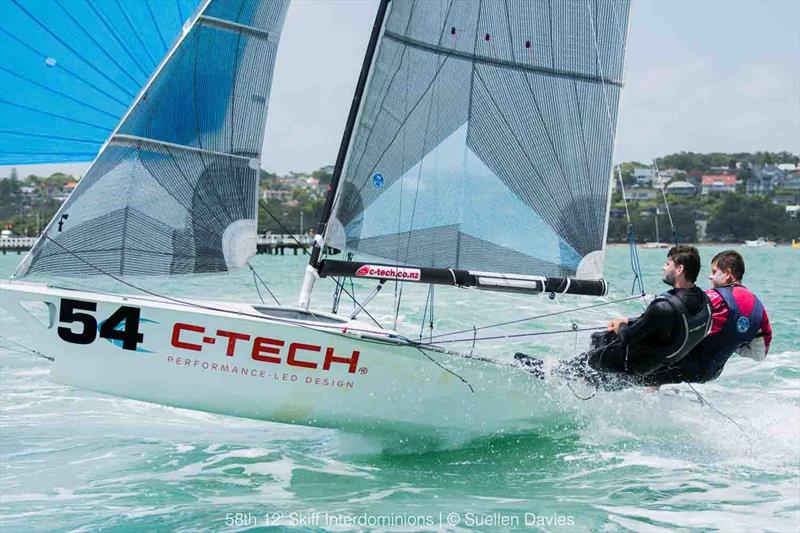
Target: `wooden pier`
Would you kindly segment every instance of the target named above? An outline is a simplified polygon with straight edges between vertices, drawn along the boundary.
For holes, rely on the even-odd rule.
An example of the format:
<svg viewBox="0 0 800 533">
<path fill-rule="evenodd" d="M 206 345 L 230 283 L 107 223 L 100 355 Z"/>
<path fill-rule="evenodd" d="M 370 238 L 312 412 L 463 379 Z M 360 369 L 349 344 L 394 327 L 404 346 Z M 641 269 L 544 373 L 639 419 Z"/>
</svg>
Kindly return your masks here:
<svg viewBox="0 0 800 533">
<path fill-rule="evenodd" d="M 270 234 L 257 237 L 257 254 L 262 254 L 285 255 L 286 250 L 291 250 L 294 255 L 297 255 L 305 249 L 310 249 L 313 245 L 313 238 L 307 235 Z M 36 237 L 10 237 L 0 239 L 0 251 L 4 255 L 10 252 L 20 254 L 31 249 L 37 239 Z"/>
</svg>

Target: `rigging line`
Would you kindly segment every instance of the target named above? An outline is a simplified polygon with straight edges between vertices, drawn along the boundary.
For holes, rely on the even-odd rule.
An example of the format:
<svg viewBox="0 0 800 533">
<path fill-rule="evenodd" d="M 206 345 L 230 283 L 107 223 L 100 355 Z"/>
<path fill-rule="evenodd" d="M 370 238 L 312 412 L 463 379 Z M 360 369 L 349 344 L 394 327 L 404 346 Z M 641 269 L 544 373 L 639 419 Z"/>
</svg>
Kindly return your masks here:
<svg viewBox="0 0 800 533">
<path fill-rule="evenodd" d="M 392 87 L 395 78 L 399 72 L 403 65 L 403 61 L 405 57 L 408 47 L 404 47 L 402 51 L 399 55 L 399 59 L 397 67 L 392 74 L 391 77 L 386 77 L 384 83 L 386 90 L 377 106 L 377 110 L 376 114 L 381 111 Z M 360 166 L 364 157 L 367 152 L 366 147 L 369 145 L 374 129 L 370 127 L 366 137 L 363 143 L 364 148 L 353 168 L 358 169 Z M 405 26 L 404 32 L 407 33 L 409 29 L 416 5 L 416 0 L 411 6 L 408 19 Z M 374 67 L 377 63 L 377 57 L 373 57 L 371 67 Z M 383 19 L 381 27 L 385 29 L 387 22 L 386 18 Z M 361 111 L 365 112 L 367 102 L 363 102 Z M 366 185 L 367 181 L 371 175 L 371 172 L 369 175 L 365 175 L 364 185 Z M 341 190 L 337 190 L 334 201 L 335 204 Z M 347 167 L 351 167 L 349 161 L 347 163 Z M 366 86 L 363 91 L 366 92 L 368 88 Z M 375 52 L 378 53 L 382 52 L 382 49 Z M 379 93 L 384 89 L 381 86 Z M 345 169 L 343 166 L 342 173 L 344 173 Z M 370 80 L 370 85 L 371 87 L 372 80 Z M 393 142 L 394 138 L 390 143 Z"/>
<path fill-rule="evenodd" d="M 595 388 L 590 396 L 581 396 L 577 394 L 573 388 L 570 380 L 566 380 L 566 384 L 568 388 L 575 398 L 580 399 L 578 400 L 586 401 L 590 400 L 595 397 L 599 388 L 597 384 L 595 384 Z"/>
<path fill-rule="evenodd" d="M 28 347 L 22 344 L 7 337 L 0 335 L 0 339 L 2 339 L 26 351 L 24 352 L 17 351 L 21 353 L 28 353 L 33 354 L 53 362 L 55 361 L 55 357 L 48 356 L 38 351 Z"/>
<path fill-rule="evenodd" d="M 348 291 L 340 281 L 335 278 L 330 278 L 339 286 L 340 290 L 344 292 L 352 299 L 353 303 L 366 313 L 369 318 L 380 328 L 383 329 L 383 326 L 359 303 L 353 294 Z M 267 214 L 275 220 L 283 230 L 287 232 L 290 236 L 301 248 L 307 256 L 309 253 L 305 248 L 289 231 L 267 208 L 263 201 L 259 200 L 260 204 Z M 352 285 L 352 278 L 351 283 Z"/>
<path fill-rule="evenodd" d="M 631 292 L 632 294 L 636 288 L 638 283 L 639 293 L 643 295 L 645 293 L 638 254 L 633 226 L 630 216 L 626 192 L 624 182 L 622 177 L 621 164 L 617 165 L 617 175 L 621 190 L 626 215 L 626 219 L 628 223 L 628 233 L 629 253 L 631 268 L 634 275 L 634 279 L 632 283 Z"/>
<path fill-rule="evenodd" d="M 435 83 L 443 67 L 449 58 L 446 58 L 438 68 L 432 77 L 431 81 L 412 107 L 410 112 L 398 126 L 398 130 L 387 144 L 385 149 L 381 152 L 380 156 L 376 159 L 376 163 L 372 167 L 369 173 L 365 174 L 365 176 L 372 176 L 378 164 L 386 153 L 391 147 L 405 125 L 414 113 L 417 107 L 421 102 Z M 367 184 L 367 177 L 359 189 L 360 193 Z"/>
<path fill-rule="evenodd" d="M 355 298 L 355 292 L 354 281 L 352 277 L 349 278 L 350 287 L 352 294 L 352 298 L 353 308 L 355 311 L 357 303 L 357 302 Z M 343 280 L 342 282 L 342 286 L 343 286 L 345 282 Z"/>
<path fill-rule="evenodd" d="M 430 290 L 433 285 L 429 285 L 428 295 L 427 295 L 421 323 L 420 327 L 419 340 L 422 340 L 423 333 L 428 311 L 428 307 L 430 299 Z"/>
<path fill-rule="evenodd" d="M 448 336 L 471 332 L 474 330 L 481 330 L 524 322 L 533 320 L 591 309 L 641 298 L 641 295 L 635 295 L 616 300 L 609 301 L 555 312 L 528 317 L 519 319 L 466 329 L 447 333 L 442 333 L 434 336 L 431 338 L 440 338 L 444 336 Z"/>
<path fill-rule="evenodd" d="M 303 250 L 304 254 L 309 255 L 310 254 L 304 245 L 299 241 L 297 239 L 286 226 L 271 213 L 267 207 L 263 200 L 259 200 L 259 204 L 270 217 L 280 226 L 282 230 L 286 232 L 297 245 Z"/>
<path fill-rule="evenodd" d="M 127 89 L 118 83 L 95 66 L 92 62 L 88 60 L 78 51 L 71 46 L 37 18 L 33 14 L 20 4 L 18 0 L 12 0 L 13 3 L 48 34 L 55 39 L 98 74 L 133 99 L 136 96 Z"/>
<path fill-rule="evenodd" d="M 64 250 L 69 254 L 98 272 L 126 286 L 158 299 L 181 305 L 195 308 L 232 314 L 249 318 L 266 319 L 264 315 L 252 313 L 248 313 L 234 309 L 206 305 L 161 294 L 136 285 L 104 270 L 79 256 L 78 254 L 71 251 L 44 233 L 43 238 Z M 316 331 L 320 330 L 298 321 L 269 316 L 270 321 L 286 324 Z M 347 327 L 348 332 L 376 333 L 374 331 Z M 400 334 L 394 334 L 395 338 L 402 340 L 410 345 L 414 342 Z M 332 335 L 342 336 L 345 334 L 326 329 L 325 332 Z M 362 341 L 379 343 L 382 341 L 368 339 L 361 337 Z M 92 291 L 101 294 L 108 294 L 101 291 Z M 378 322 L 373 319 L 378 326 L 383 329 Z M 73 289 L 64 288 L 68 291 Z M 370 317 L 369 313 L 364 310 Z"/>
<path fill-rule="evenodd" d="M 536 332 L 500 335 L 484 337 L 472 337 L 457 339 L 440 340 L 429 343 L 421 343 L 424 345 L 428 345 L 435 346 L 439 344 L 462 342 L 473 342 L 477 340 L 489 340 L 506 339 L 519 338 L 531 336 L 535 336 L 550 335 L 566 333 L 572 333 L 580 331 L 596 331 L 606 329 L 606 326 L 597 326 L 593 327 L 581 328 L 575 329 L 571 328 L 562 330 L 553 330 L 541 332 Z"/>
<path fill-rule="evenodd" d="M 687 382 L 686 383 L 696 396 L 701 403 L 701 405 L 705 405 L 724 418 L 734 424 L 745 437 L 748 441 L 748 443 L 752 445 L 753 443 L 749 434 L 744 430 L 740 424 L 736 422 L 733 418 L 719 410 L 715 407 L 709 402 L 695 389 L 691 383 Z"/>
<path fill-rule="evenodd" d="M 422 353 L 432 362 L 437 366 L 454 376 L 467 385 L 472 393 L 476 393 L 474 389 L 470 382 L 452 370 L 446 367 L 434 359 L 426 352 L 419 346 L 415 344 L 414 347 Z"/>
<path fill-rule="evenodd" d="M 620 184 L 621 192 L 625 209 L 627 223 L 631 224 L 631 220 L 629 212 L 628 203 L 624 183 L 622 176 L 621 165 L 620 163 L 617 167 L 618 180 Z"/>
<path fill-rule="evenodd" d="M 406 246 L 403 263 L 408 265 L 408 259 L 412 237 L 417 204 L 418 200 L 424 156 L 419 162 L 419 166 L 409 224 L 408 236 L 406 242 Z M 425 134 L 424 132 L 422 150 L 425 154 L 434 105 L 434 99 L 436 100 L 437 124 L 439 116 L 439 101 L 440 91 L 434 89 L 435 97 L 431 94 L 429 109 L 426 119 Z M 393 329 L 397 330 L 397 322 L 399 314 L 399 310 L 403 292 L 404 284 L 400 285 L 399 296 L 397 292 L 398 279 L 395 279 L 395 287 L 396 303 L 394 323 Z M 400 200 L 402 206 L 402 194 L 403 176 L 400 180 L 401 191 Z M 398 221 L 398 246 L 400 238 L 400 218 Z M 444 32 L 444 24 L 440 36 L 440 42 Z M 408 81 L 407 79 L 406 90 L 408 93 Z M 404 153 L 405 151 L 405 133 L 404 135 Z M 398 250 L 398 261 L 399 259 L 399 248 Z M 426 301 L 426 310 L 427 308 L 427 299 Z M 425 318 L 423 315 L 423 324 Z"/>
<path fill-rule="evenodd" d="M 655 159 L 653 159 L 653 166 L 655 167 L 656 175 L 656 179 L 659 185 L 661 190 L 671 229 L 674 243 L 676 247 L 678 244 L 677 232 L 672 219 L 668 201 L 663 183 L 660 177 L 659 169 L 657 163 Z M 658 216 L 657 209 L 656 210 L 656 217 Z"/>
<path fill-rule="evenodd" d="M 609 98 L 606 88 L 605 76 L 602 62 L 600 59 L 599 45 L 597 35 L 595 23 L 590 4 L 590 0 L 586 0 L 587 11 L 589 14 L 590 24 L 596 55 L 596 61 L 601 80 L 601 86 L 603 90 L 604 98 L 606 106 L 607 117 L 609 121 L 608 126 L 613 137 L 615 133 Z"/>
<path fill-rule="evenodd" d="M 30 111 L 35 112 L 58 119 L 98 129 L 104 132 L 107 136 L 111 131 L 110 127 L 103 126 L 86 122 L 69 117 L 38 109 L 4 99 L 0 99 L 0 103 L 17 107 Z"/>
<path fill-rule="evenodd" d="M 435 285 L 430 285 L 431 298 L 430 313 L 430 319 L 429 328 L 430 330 L 429 335 L 432 340 L 434 325 L 434 318 L 435 296 Z"/>
<path fill-rule="evenodd" d="M 30 355 L 30 352 L 17 348 L 6 346 L 0 345 L 0 351 L 2 351 L 24 355 Z"/>
<path fill-rule="evenodd" d="M 255 271 L 253 271 L 253 280 L 259 299 L 262 304 L 266 304 L 261 294 L 259 286 L 256 278 Z M 252 266 L 251 269 L 252 271 Z"/>
<path fill-rule="evenodd" d="M 342 291 L 350 297 L 355 305 L 369 317 L 379 328 L 383 329 L 383 327 L 366 309 L 360 302 L 358 302 L 354 295 L 350 293 L 338 279 L 334 277 L 335 278 L 330 278 L 338 285 L 341 291 Z"/>
<path fill-rule="evenodd" d="M 281 304 L 277 298 L 269 288 L 267 284 L 261 277 L 249 262 L 247 264 L 256 279 L 261 282 L 261 283 L 270 295 L 280 307 Z M 259 290 L 259 298 L 261 296 Z M 262 301 L 263 304 L 263 298 Z"/>
<path fill-rule="evenodd" d="M 128 71 L 128 70 L 118 63 L 116 59 L 104 48 L 102 44 L 95 39 L 91 32 L 86 29 L 64 6 L 60 0 L 56 0 L 56 4 L 78 28 L 80 28 L 84 33 L 99 50 L 136 86 L 141 86 L 141 81 L 134 78 Z"/>
</svg>

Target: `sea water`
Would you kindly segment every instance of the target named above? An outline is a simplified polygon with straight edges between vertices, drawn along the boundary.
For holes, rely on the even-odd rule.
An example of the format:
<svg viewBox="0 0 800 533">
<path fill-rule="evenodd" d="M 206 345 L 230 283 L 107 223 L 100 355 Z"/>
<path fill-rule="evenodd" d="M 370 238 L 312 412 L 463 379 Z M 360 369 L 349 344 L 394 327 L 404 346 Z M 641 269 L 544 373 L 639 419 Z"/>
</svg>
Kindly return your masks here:
<svg viewBox="0 0 800 533">
<path fill-rule="evenodd" d="M 695 387 L 708 403 L 701 403 L 685 384 L 654 394 L 637 390 L 600 394 L 582 403 L 573 416 L 556 415 L 538 431 L 522 434 L 500 434 L 432 445 L 396 443 L 391 447 L 335 431 L 245 420 L 159 406 L 97 394 L 49 382 L 49 362 L 25 351 L 34 344 L 22 325 L 6 314 L 0 315 L 0 526 L 4 531 L 97 530 L 244 530 L 272 526 L 320 530 L 428 530 L 651 531 L 717 529 L 724 531 L 798 531 L 800 523 L 800 251 L 779 247 L 743 249 L 747 263 L 745 281 L 765 302 L 775 334 L 768 359 L 760 363 L 734 356 L 717 382 Z M 427 287 L 387 285 L 367 308 L 378 322 L 415 338 L 576 308 L 599 302 L 592 298 L 507 295 L 437 286 L 433 295 L 434 329 L 422 321 L 428 299 Z M 470 333 L 452 336 L 451 347 L 508 360 L 517 350 L 558 359 L 579 352 L 587 343 L 586 332 L 476 341 L 473 349 Z M 250 271 L 232 275 L 140 281 L 136 285 L 175 296 L 259 301 Z M 633 300 L 476 332 L 475 337 L 593 327 L 612 317 L 637 315 L 643 303 Z M 251 262 L 281 303 L 295 303 L 306 260 L 303 256 L 256 256 Z M 632 278 L 627 247 L 610 247 L 605 275 L 611 284 L 610 302 L 630 295 Z M 646 292 L 653 294 L 667 288 L 659 281 L 665 250 L 640 250 Z M 313 294 L 312 307 L 330 310 L 333 283 L 323 279 Z M 107 279 L 71 282 L 71 286 L 137 292 Z M 22 256 L 0 256 L 0 275 L 7 278 Z M 373 289 L 374 281 L 346 285 L 361 299 Z M 701 247 L 705 265 L 721 247 Z M 346 296 L 339 305 L 342 314 L 353 308 Z"/>
</svg>

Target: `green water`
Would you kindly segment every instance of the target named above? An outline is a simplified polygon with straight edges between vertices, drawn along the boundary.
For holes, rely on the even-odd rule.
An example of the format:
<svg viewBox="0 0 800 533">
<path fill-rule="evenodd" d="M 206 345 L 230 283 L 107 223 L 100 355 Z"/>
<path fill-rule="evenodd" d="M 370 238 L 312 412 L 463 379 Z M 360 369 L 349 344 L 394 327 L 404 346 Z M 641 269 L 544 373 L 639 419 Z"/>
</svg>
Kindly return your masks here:
<svg viewBox="0 0 800 533">
<path fill-rule="evenodd" d="M 535 434 L 499 435 L 441 447 L 395 443 L 388 453 L 382 444 L 332 431 L 264 423 L 174 409 L 104 396 L 49 383 L 48 362 L 14 350 L 8 339 L 28 346 L 35 342 L 11 316 L 0 315 L 0 516 L 2 531 L 53 530 L 246 530 L 274 525 L 316 530 L 426 530 L 651 531 L 717 529 L 723 531 L 797 531 L 800 527 L 800 252 L 786 248 L 746 249 L 747 271 L 745 282 L 764 300 L 776 334 L 768 360 L 758 363 L 734 356 L 719 381 L 697 388 L 714 407 L 739 423 L 740 429 L 711 408 L 699 404 L 685 386 L 657 394 L 634 391 L 604 394 L 586 402 L 574 417 L 554 420 Z M 435 333 L 460 329 L 594 303 L 593 299 L 512 296 L 438 287 L 435 296 Z M 175 295 L 250 301 L 257 297 L 248 271 L 231 276 L 148 282 L 146 287 Z M 586 344 L 586 337 L 571 335 L 479 342 L 475 352 L 508 359 L 518 350 L 565 358 Z M 295 302 L 305 258 L 260 256 L 253 261 L 283 304 Z M 642 306 L 634 301 L 527 323 L 498 332 L 542 331 L 595 325 L 613 316 L 635 314 Z M 403 287 L 398 329 L 416 338 L 427 297 L 425 287 Z M 629 294 L 631 278 L 626 247 L 611 247 L 606 270 L 614 300 Z M 641 250 L 647 292 L 659 292 L 664 250 Z M 389 284 L 369 308 L 382 324 L 392 326 L 396 289 Z M 313 306 L 329 309 L 332 286 L 325 280 L 314 294 Z M 0 274 L 7 278 L 20 256 L 0 256 Z M 109 281 L 91 281 L 86 287 L 115 288 Z M 702 247 L 704 261 L 722 248 Z M 355 285 L 358 296 L 367 295 L 370 284 Z"/>
</svg>

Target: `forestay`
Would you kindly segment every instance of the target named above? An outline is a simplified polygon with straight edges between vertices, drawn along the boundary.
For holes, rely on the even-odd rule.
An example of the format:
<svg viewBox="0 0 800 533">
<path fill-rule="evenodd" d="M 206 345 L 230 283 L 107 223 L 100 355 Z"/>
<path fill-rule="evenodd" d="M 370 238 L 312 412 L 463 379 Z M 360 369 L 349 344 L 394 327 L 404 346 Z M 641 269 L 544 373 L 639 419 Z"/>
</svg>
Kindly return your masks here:
<svg viewBox="0 0 800 533">
<path fill-rule="evenodd" d="M 520 1 L 393 0 L 389 6 L 347 153 L 325 237 L 326 245 L 388 260 L 390 264 L 553 276 L 601 277 L 611 181 L 612 154 L 621 84 L 629 5 L 628 0 Z"/>
<path fill-rule="evenodd" d="M 119 276 L 221 272 L 241 267 L 255 251 L 258 177 L 266 114 L 278 37 L 284 21 L 288 0 L 211 0 L 200 9 L 102 149 L 96 160 L 14 275 L 51 274 L 62 276 L 86 276 L 107 273 Z"/>
</svg>

